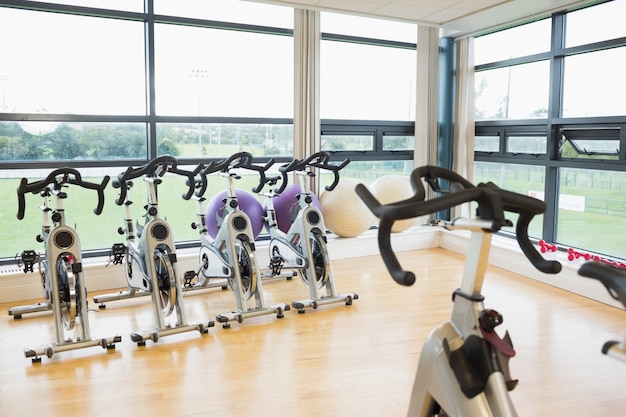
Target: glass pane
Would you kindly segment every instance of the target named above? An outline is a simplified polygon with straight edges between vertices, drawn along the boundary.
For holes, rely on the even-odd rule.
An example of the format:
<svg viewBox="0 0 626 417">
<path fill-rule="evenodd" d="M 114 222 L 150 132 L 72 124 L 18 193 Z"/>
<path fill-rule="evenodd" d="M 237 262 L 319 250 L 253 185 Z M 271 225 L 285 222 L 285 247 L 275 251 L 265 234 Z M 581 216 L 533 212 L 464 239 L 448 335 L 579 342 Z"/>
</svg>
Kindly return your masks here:
<svg viewBox="0 0 626 417">
<path fill-rule="evenodd" d="M 293 156 L 293 125 L 255 124 L 157 124 L 157 141 L 159 148 L 158 153 L 184 158 L 198 158 L 202 157 L 217 158 L 222 158 L 243 150 L 250 152 L 255 156 Z"/>
<path fill-rule="evenodd" d="M 7 214 L 0 217 L 0 257 L 13 258 L 24 250 L 33 250 L 43 254 L 45 250 L 43 243 L 37 242 L 36 236 L 41 233 L 43 217 L 41 208 L 43 201 L 41 196 L 31 193 L 25 194 L 25 210 L 23 220 L 17 220 L 17 189 L 21 178 L 26 178 L 29 183 L 44 179 L 53 169 L 29 169 L 27 170 L 3 170 L 0 182 L 0 212 Z M 120 242 L 121 237 L 117 234 L 117 227 L 123 224 L 123 209 L 114 203 L 118 191 L 109 185 L 104 189 L 105 201 L 102 213 L 98 216 L 93 211 L 98 204 L 97 193 L 93 190 L 71 185 L 64 189 L 67 195 L 63 202 L 67 224 L 75 227 L 80 236 L 82 249 L 86 251 L 111 247 L 114 242 Z M 98 168 L 80 168 L 80 172 L 84 181 L 100 184 L 104 175 L 114 176 L 122 169 Z M 51 208 L 57 207 L 55 201 L 51 200 L 50 204 Z"/>
<path fill-rule="evenodd" d="M 476 120 L 501 119 L 534 119 L 547 117 L 549 85 L 549 61 L 541 61 L 533 63 L 477 72 L 475 79 L 475 110 Z"/>
<path fill-rule="evenodd" d="M 136 12 L 143 12 L 144 8 L 144 0 L 55 0 L 54 3 L 69 5 L 116 10 L 120 10 Z"/>
<path fill-rule="evenodd" d="M 146 109 L 144 55 L 144 23 L 138 22 L 0 8 L 0 39 L 12 39 L 13 41 L 0 43 L 0 111 L 11 113 L 51 113 L 145 115 Z"/>
<path fill-rule="evenodd" d="M 415 117 L 415 76 L 416 66 L 415 51 L 342 42 L 321 41 L 320 109 L 321 117 L 327 119 L 380 120 L 413 121 Z"/>
<path fill-rule="evenodd" d="M 561 168 L 559 172 L 559 202 L 557 238 L 559 242 L 564 242 L 576 248 L 580 248 L 597 253 L 622 258 L 626 252 L 626 241 L 621 233 L 615 231 L 626 229 L 626 173 L 585 169 Z"/>
<path fill-rule="evenodd" d="M 545 167 L 524 165 L 508 164 L 485 162 L 474 162 L 474 177 L 472 183 L 477 184 L 483 182 L 492 182 L 503 189 L 526 195 L 543 200 L 545 185 Z M 534 217 L 529 226 L 529 236 L 536 238 L 542 238 L 543 215 Z M 511 221 L 516 222 L 515 214 L 507 213 Z"/>
<path fill-rule="evenodd" d="M 370 151 L 374 150 L 374 137 L 370 135 L 327 135 L 323 134 L 321 137 L 321 149 L 327 151 L 351 150 L 354 151 Z"/>
<path fill-rule="evenodd" d="M 417 25 L 413 24 L 381 19 L 326 12 L 321 12 L 320 17 L 320 28 L 323 33 L 328 33 L 396 41 L 417 44 Z"/>
<path fill-rule="evenodd" d="M 293 38 L 254 33 L 167 25 L 156 25 L 156 106 L 158 115 L 195 115 L 219 117 L 260 117 L 293 118 Z"/>
<path fill-rule="evenodd" d="M 626 47 L 565 57 L 563 100 L 563 117 L 579 117 L 602 116 L 624 115 L 624 108 L 626 108 L 626 96 L 620 92 L 626 91 L 626 79 L 623 74 L 623 64 L 626 60 Z"/>
<path fill-rule="evenodd" d="M 415 146 L 415 136 L 401 136 L 387 135 L 383 135 L 383 151 L 406 150 L 414 150 Z"/>
<path fill-rule="evenodd" d="M 200 19 L 249 24 L 264 26 L 287 28 L 293 28 L 293 8 L 266 4 L 256 2 L 232 0 L 209 1 L 203 0 L 154 0 L 155 14 L 178 16 Z"/>
<path fill-rule="evenodd" d="M 395 175 L 408 176 L 414 170 L 413 160 L 386 160 L 384 161 L 353 161 L 340 171 L 340 178 L 350 178 L 355 179 L 364 184 L 369 185 L 379 178 L 386 175 Z"/>
<path fill-rule="evenodd" d="M 500 136 L 475 136 L 474 143 L 474 150 L 482 152 L 499 152 L 500 146 Z"/>
<path fill-rule="evenodd" d="M 147 152 L 147 138 L 146 125 L 139 123 L 132 124 L 114 123 L 72 123 L 50 122 L 0 122 L 0 160 L 5 161 L 83 160 L 108 160 L 132 158 L 146 158 Z"/>
<path fill-rule="evenodd" d="M 626 28 L 623 21 L 626 14 L 626 0 L 615 0 L 569 13 L 566 16 L 567 21 L 566 28 L 566 46 L 569 47 L 607 40 L 626 36 Z"/>
<path fill-rule="evenodd" d="M 561 129 L 561 135 L 560 157 L 565 159 L 569 158 L 592 159 L 615 160 L 619 160 L 620 142 L 620 128 L 599 128 L 565 128 Z"/>
<path fill-rule="evenodd" d="M 546 52 L 550 51 L 551 27 L 551 19 L 545 19 L 539 21 L 475 38 L 474 43 L 474 53 L 475 65 L 477 65 Z"/>
<path fill-rule="evenodd" d="M 547 145 L 547 136 L 508 136 L 506 143 L 506 152 L 517 154 L 545 154 Z"/>
</svg>

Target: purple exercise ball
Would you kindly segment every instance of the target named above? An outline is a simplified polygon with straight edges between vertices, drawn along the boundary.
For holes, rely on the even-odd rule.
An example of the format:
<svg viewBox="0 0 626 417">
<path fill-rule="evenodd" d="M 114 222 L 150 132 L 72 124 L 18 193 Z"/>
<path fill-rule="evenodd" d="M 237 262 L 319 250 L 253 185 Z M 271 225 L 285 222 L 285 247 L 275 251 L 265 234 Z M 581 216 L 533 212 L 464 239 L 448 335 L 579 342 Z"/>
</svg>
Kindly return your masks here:
<svg viewBox="0 0 626 417">
<path fill-rule="evenodd" d="M 287 233 L 291 225 L 292 216 L 297 208 L 298 201 L 297 197 L 301 190 L 300 184 L 292 184 L 287 186 L 279 196 L 274 197 L 273 200 L 278 228 L 285 233 Z M 312 194 L 314 206 L 321 210 L 321 206 L 317 197 L 313 194 Z"/>
<path fill-rule="evenodd" d="M 263 218 L 265 211 L 261 203 L 255 197 L 252 193 L 236 188 L 235 192 L 239 204 L 239 208 L 246 213 L 250 220 L 254 239 L 256 239 L 263 228 Z M 218 221 L 221 226 L 221 219 L 223 215 L 224 207 L 224 200 L 228 193 L 224 191 L 215 195 L 208 201 L 205 212 L 206 216 L 207 230 L 212 239 L 216 237 L 218 233 Z"/>
</svg>

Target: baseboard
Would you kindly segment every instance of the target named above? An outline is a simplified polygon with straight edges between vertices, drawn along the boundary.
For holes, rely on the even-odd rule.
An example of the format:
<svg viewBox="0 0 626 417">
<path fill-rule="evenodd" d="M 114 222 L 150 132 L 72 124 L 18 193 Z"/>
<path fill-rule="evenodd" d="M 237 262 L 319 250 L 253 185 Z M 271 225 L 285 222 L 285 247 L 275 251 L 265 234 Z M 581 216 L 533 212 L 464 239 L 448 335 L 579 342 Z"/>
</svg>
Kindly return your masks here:
<svg viewBox="0 0 626 417">
<path fill-rule="evenodd" d="M 41 281 L 37 270 L 33 273 L 25 273 L 16 267 L 8 267 L 0 271 L 0 303 L 9 303 L 42 298 Z M 108 258 L 85 258 L 83 262 L 88 292 L 115 290 L 126 287 L 126 281 L 122 265 L 114 265 L 110 263 Z M 328 247 L 330 259 L 334 260 L 379 254 L 376 231 L 369 231 L 359 236 L 352 238 L 343 238 L 332 235 L 328 239 Z M 415 228 L 410 231 L 392 234 L 392 244 L 397 251 L 407 251 L 428 248 L 439 247 L 439 232 L 436 228 Z M 198 257 L 196 249 L 182 249 L 177 251 L 179 272 L 197 269 Z M 265 260 L 269 258 L 267 241 L 261 241 L 256 244 L 257 256 L 260 266 L 263 270 L 265 266 Z"/>
</svg>

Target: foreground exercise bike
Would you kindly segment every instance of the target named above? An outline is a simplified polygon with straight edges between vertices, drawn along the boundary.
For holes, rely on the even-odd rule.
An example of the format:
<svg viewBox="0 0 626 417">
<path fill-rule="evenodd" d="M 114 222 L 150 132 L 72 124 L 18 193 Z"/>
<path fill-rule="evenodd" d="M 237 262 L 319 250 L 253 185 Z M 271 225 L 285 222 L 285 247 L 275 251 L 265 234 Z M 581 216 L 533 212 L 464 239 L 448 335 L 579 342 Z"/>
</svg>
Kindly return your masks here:
<svg viewBox="0 0 626 417">
<path fill-rule="evenodd" d="M 149 339 L 156 343 L 160 337 L 196 330 L 202 334 L 208 333 L 207 327 L 214 327 L 214 322 L 191 324 L 187 321 L 177 263 L 177 258 L 173 232 L 166 220 L 162 219 L 159 212 L 157 186 L 163 182 L 162 178 L 167 172 L 185 176 L 190 185 L 187 196 L 194 192 L 193 181 L 194 173 L 177 168 L 177 159 L 167 155 L 156 158 L 137 168 L 131 167 L 112 180 L 113 188 L 119 188 L 120 194 L 115 203 L 125 208 L 125 226 L 118 229 L 118 233 L 126 236 L 125 272 L 128 286 L 150 294 L 152 299 L 155 329 L 131 334 L 131 340 L 141 346 Z M 135 228 L 130 208 L 132 202 L 129 195 L 135 178 L 142 178 L 147 190 L 147 203 L 145 207 L 145 225 Z M 174 314 L 175 323 L 168 323 L 167 319 Z"/>
<path fill-rule="evenodd" d="M 70 185 L 95 190 L 98 196 L 98 203 L 93 212 L 97 215 L 101 214 L 104 203 L 104 190 L 110 178 L 106 175 L 100 185 L 83 180 L 80 173 L 72 168 L 65 167 L 52 171 L 45 179 L 29 183 L 27 179 L 23 177 L 17 190 L 18 200 L 18 219 L 23 220 L 25 212 L 25 194 L 30 193 L 37 194 L 44 199 L 40 207 L 43 215 L 42 233 L 36 237 L 37 242 L 44 243 L 45 249 L 44 259 L 33 251 L 28 251 L 22 258 L 25 262 L 25 271 L 33 271 L 34 262 L 37 262 L 42 284 L 44 298 L 52 310 L 56 334 L 56 342 L 34 348 L 26 348 L 23 353 L 34 362 L 40 362 L 42 354 L 51 359 L 54 353 L 90 347 L 99 346 L 105 349 L 113 349 L 121 339 L 119 335 L 98 339 L 92 339 L 90 332 L 87 301 L 87 294 L 79 236 L 76 230 L 66 224 L 64 201 L 69 195 L 63 190 Z M 80 325 L 80 336 L 73 340 L 70 332 L 74 330 L 78 318 Z M 55 207 L 50 207 L 50 198 L 55 200 Z"/>
<path fill-rule="evenodd" d="M 626 269 L 620 268 L 598 261 L 591 261 L 583 264 L 579 269 L 578 273 L 582 276 L 600 281 L 608 291 L 612 298 L 619 301 L 626 307 Z M 607 341 L 602 348 L 602 353 L 626 362 L 626 333 L 622 341 L 615 340 Z"/>
<path fill-rule="evenodd" d="M 337 294 L 327 247 L 326 229 L 321 211 L 313 203 L 313 195 L 310 189 L 310 178 L 316 175 L 315 170 L 328 170 L 334 174 L 333 182 L 324 188 L 331 192 L 339 182 L 339 171 L 351 161 L 347 159 L 337 165 L 329 164 L 330 156 L 327 152 L 319 152 L 301 160 L 297 159 L 279 168 L 281 175 L 266 178 L 265 182 L 269 185 L 269 191 L 260 194 L 267 197 L 265 221 L 271 237 L 269 249 L 270 263 L 268 270 L 271 274 L 278 275 L 285 270 L 293 270 L 298 272 L 302 280 L 309 290 L 309 298 L 292 302 L 292 306 L 302 313 L 309 307 L 316 309 L 321 305 L 340 303 L 350 304 L 359 297 L 356 293 Z M 300 185 L 300 192 L 295 196 L 297 203 L 294 208 L 289 229 L 284 233 L 278 226 L 274 201 L 286 188 L 290 171 L 295 173 Z"/>
<path fill-rule="evenodd" d="M 241 322 L 247 318 L 271 314 L 276 314 L 277 318 L 284 318 L 284 311 L 291 309 L 288 304 L 267 305 L 264 296 L 261 275 L 256 259 L 256 250 L 251 220 L 244 210 L 240 208 L 239 201 L 235 191 L 234 180 L 242 178 L 237 173 L 239 169 L 256 171 L 259 175 L 259 185 L 252 190 L 258 193 L 265 183 L 265 172 L 274 162 L 268 162 L 264 167 L 253 164 L 253 156 L 248 152 L 239 152 L 222 161 L 204 166 L 200 171 L 200 184 L 195 182 L 197 190 L 194 195 L 199 203 L 206 188 L 207 175 L 215 172 L 227 181 L 227 191 L 223 203 L 223 209 L 215 213 L 220 219 L 208 219 L 217 222 L 218 229 L 214 240 L 206 233 L 207 221 L 200 205 L 198 211 L 199 223 L 197 224 L 201 229 L 200 270 L 199 274 L 208 278 L 226 278 L 236 301 L 237 310 L 219 314 L 216 318 L 224 328 L 229 328 L 232 321 Z"/>
<path fill-rule="evenodd" d="M 449 230 L 469 230 L 471 233 L 461 287 L 453 293 L 453 306 L 451 319 L 434 329 L 428 337 L 421 352 L 407 415 L 411 417 L 453 416 L 458 417 L 513 417 L 518 415 L 508 393 L 518 382 L 510 377 L 509 359 L 516 355 L 508 331 L 502 339 L 494 330 L 504 319 L 497 311 L 484 308 L 481 290 L 487 266 L 492 235 L 503 227 L 513 226 L 504 216 L 505 212 L 517 213 L 516 238 L 523 253 L 538 270 L 552 275 L 561 271 L 560 263 L 543 259 L 528 239 L 528 226 L 533 217 L 545 211 L 545 203 L 530 197 L 501 189 L 491 183 L 474 185 L 454 172 L 440 167 L 424 166 L 414 170 L 410 177 L 414 193 L 413 197 L 396 203 L 381 205 L 363 183 L 356 186 L 356 192 L 379 220 L 378 244 L 385 264 L 395 282 L 407 286 L 413 285 L 416 279 L 413 272 L 403 270 L 391 246 L 391 229 L 395 221 L 427 215 L 468 202 L 478 202 L 477 216 L 472 218 L 460 218 L 442 223 Z M 423 180 L 437 193 L 438 197 L 427 200 Z M 443 182 L 449 184 L 449 188 L 443 189 Z"/>
</svg>

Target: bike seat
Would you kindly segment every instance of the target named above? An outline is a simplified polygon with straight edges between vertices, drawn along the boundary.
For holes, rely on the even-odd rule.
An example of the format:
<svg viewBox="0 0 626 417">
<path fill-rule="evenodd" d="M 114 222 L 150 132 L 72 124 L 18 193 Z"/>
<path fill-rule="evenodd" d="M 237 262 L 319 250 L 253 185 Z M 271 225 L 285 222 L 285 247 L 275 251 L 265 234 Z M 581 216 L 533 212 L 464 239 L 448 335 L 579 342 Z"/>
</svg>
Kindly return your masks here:
<svg viewBox="0 0 626 417">
<path fill-rule="evenodd" d="M 626 308 L 626 269 L 620 268 L 604 263 L 596 261 L 591 261 L 582 265 L 579 269 L 578 273 L 582 276 L 599 280 L 607 289 L 609 293 L 614 299 L 620 301 Z"/>
</svg>

